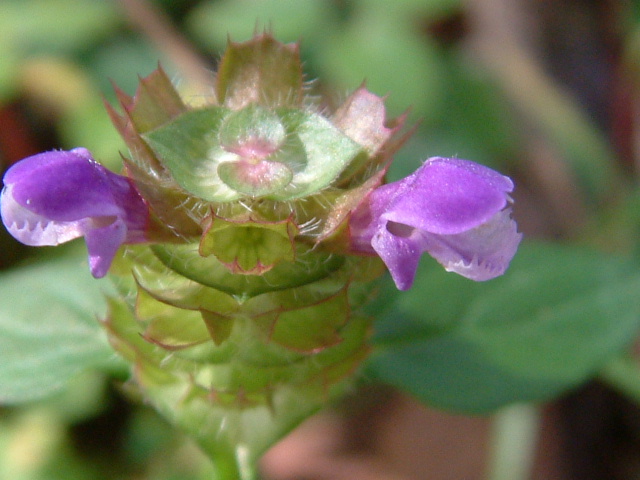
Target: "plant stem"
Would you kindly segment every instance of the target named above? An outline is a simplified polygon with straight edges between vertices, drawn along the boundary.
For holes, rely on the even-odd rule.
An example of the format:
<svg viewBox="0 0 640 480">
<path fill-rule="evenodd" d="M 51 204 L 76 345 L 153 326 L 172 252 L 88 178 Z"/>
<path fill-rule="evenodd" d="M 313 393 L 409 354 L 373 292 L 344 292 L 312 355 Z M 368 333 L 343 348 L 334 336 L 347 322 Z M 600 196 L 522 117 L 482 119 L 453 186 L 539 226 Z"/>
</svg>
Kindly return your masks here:
<svg viewBox="0 0 640 480">
<path fill-rule="evenodd" d="M 536 407 L 529 405 L 514 405 L 504 409 L 497 414 L 494 421 L 491 456 L 487 478 L 491 480 L 526 480 L 530 477 L 537 441 L 540 419 L 540 415 Z"/>
</svg>

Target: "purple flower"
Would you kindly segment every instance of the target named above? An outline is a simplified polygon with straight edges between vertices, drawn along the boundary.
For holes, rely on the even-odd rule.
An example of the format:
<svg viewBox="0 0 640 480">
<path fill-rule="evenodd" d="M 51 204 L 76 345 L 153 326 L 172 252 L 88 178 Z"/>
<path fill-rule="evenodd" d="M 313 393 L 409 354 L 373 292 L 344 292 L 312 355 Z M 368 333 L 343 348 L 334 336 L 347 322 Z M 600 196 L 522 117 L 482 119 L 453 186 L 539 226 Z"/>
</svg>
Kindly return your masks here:
<svg viewBox="0 0 640 480">
<path fill-rule="evenodd" d="M 77 148 L 70 151 L 54 151 L 31 156 L 12 166 L 4 175 L 4 187 L 0 200 L 0 210 L 4 225 L 13 236 L 22 243 L 33 246 L 57 245 L 84 235 L 87 246 L 92 276 L 99 278 L 106 274 L 119 247 L 124 243 L 136 243 L 145 241 L 145 228 L 148 218 L 148 209 L 128 178 L 115 174 L 96 162 L 85 148 Z"/>
<path fill-rule="evenodd" d="M 503 274 L 516 251 L 521 237 L 507 207 L 514 184 L 510 179 L 488 168 L 466 160 L 435 157 L 429 159 L 415 172 L 402 180 L 381 186 L 374 190 L 352 215 L 350 225 L 353 246 L 356 251 L 378 254 L 387 266 L 398 288 L 404 291 L 412 286 L 420 255 L 426 251 L 448 270 L 477 281 L 487 280 Z"/>
</svg>

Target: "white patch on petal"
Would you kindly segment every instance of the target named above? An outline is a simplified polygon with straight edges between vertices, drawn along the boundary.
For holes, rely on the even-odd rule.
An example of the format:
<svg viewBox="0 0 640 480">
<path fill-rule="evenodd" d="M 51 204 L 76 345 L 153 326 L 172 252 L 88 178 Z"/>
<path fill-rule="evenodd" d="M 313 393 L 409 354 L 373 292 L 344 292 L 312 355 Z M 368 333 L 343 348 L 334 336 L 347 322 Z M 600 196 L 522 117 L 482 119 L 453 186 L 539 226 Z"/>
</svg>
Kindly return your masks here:
<svg viewBox="0 0 640 480">
<path fill-rule="evenodd" d="M 13 187 L 9 185 L 4 188 L 0 200 L 0 211 L 4 225 L 12 236 L 22 243 L 32 246 L 53 246 L 70 241 L 83 235 L 82 221 L 70 222 L 56 222 L 36 214 L 16 202 L 11 193 Z"/>
<path fill-rule="evenodd" d="M 506 270 L 516 251 L 522 237 L 517 231 L 517 226 L 510 216 L 510 210 L 506 209 L 497 213 L 491 220 L 482 225 L 461 234 L 453 235 L 431 235 L 425 234 L 425 249 L 448 271 L 457 273 L 467 278 L 477 281 L 489 280 L 503 274 Z"/>
<path fill-rule="evenodd" d="M 492 279 L 503 274 L 508 264 L 508 260 L 503 260 L 497 265 L 484 262 L 480 262 L 476 255 L 469 263 L 462 260 L 455 262 L 451 262 L 443 265 L 446 271 L 456 273 L 472 280 L 477 281 L 483 281 Z"/>
</svg>

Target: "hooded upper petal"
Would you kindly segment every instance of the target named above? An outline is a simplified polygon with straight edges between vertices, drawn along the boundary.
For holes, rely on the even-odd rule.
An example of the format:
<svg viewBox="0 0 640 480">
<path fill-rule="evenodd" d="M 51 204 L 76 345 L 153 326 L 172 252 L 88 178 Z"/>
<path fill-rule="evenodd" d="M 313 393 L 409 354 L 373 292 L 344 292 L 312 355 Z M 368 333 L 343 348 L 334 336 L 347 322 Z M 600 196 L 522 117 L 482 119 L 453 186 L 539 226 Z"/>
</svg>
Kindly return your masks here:
<svg viewBox="0 0 640 480">
<path fill-rule="evenodd" d="M 506 206 L 509 194 L 513 189 L 513 184 L 510 179 L 491 169 L 470 161 L 448 158 L 435 157 L 428 160 L 414 173 L 402 180 L 389 185 L 395 192 L 392 202 L 387 206 L 383 215 L 385 220 L 407 225 L 436 234 L 457 234 L 475 227 L 489 220 L 497 212 Z"/>
<path fill-rule="evenodd" d="M 0 200 L 0 210 L 4 225 L 15 238 L 30 246 L 57 245 L 81 236 L 85 237 L 88 249 L 91 272 L 97 278 L 105 275 L 120 244 L 142 242 L 148 217 L 148 209 L 128 178 L 115 174 L 94 161 L 89 151 L 82 147 L 73 150 L 47 152 L 29 157 L 11 167 L 4 176 L 4 187 Z"/>
<path fill-rule="evenodd" d="M 475 280 L 486 280 L 504 273 L 517 248 L 521 238 L 506 206 L 510 200 L 508 195 L 513 189 L 513 183 L 509 178 L 487 167 L 465 160 L 436 157 L 428 160 L 414 173 L 402 180 L 382 186 L 373 191 L 365 202 L 353 214 L 350 222 L 353 249 L 378 254 L 386 264 L 399 289 L 405 290 L 411 286 L 421 253 L 427 251 L 449 270 Z"/>
</svg>

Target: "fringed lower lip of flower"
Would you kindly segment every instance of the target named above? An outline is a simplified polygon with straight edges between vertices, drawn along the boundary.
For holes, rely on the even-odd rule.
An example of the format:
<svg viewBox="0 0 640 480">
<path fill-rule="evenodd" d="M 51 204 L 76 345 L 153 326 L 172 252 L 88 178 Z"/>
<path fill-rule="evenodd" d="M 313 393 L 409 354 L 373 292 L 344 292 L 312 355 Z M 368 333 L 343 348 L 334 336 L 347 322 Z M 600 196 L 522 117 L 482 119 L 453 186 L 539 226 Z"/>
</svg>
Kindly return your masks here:
<svg viewBox="0 0 640 480">
<path fill-rule="evenodd" d="M 412 286 L 420 256 L 426 251 L 448 270 L 477 281 L 487 280 L 503 274 L 516 251 L 522 236 L 511 218 L 509 205 L 513 183 L 510 179 L 489 168 L 469 161 L 451 158 L 434 157 L 429 159 L 415 172 L 402 180 L 381 186 L 374 190 L 353 213 L 350 222 L 352 245 L 355 251 L 377 254 L 386 264 L 398 288 L 404 291 Z"/>
<path fill-rule="evenodd" d="M 23 160 L 10 168 L 4 176 L 4 187 L 0 200 L 0 210 L 5 227 L 20 242 L 33 246 L 57 245 L 84 236 L 88 248 L 90 271 L 98 279 L 106 274 L 119 247 L 125 243 L 137 243 L 145 241 L 149 214 L 148 208 L 127 177 L 115 174 L 96 162 L 89 151 L 83 148 L 78 148 L 68 151 L 55 151 L 38 154 Z"/>
</svg>

